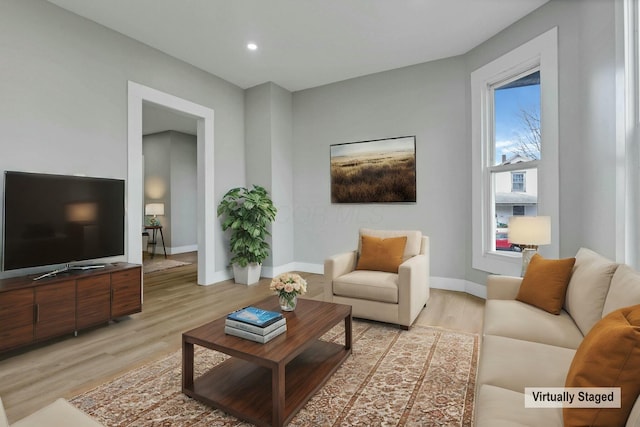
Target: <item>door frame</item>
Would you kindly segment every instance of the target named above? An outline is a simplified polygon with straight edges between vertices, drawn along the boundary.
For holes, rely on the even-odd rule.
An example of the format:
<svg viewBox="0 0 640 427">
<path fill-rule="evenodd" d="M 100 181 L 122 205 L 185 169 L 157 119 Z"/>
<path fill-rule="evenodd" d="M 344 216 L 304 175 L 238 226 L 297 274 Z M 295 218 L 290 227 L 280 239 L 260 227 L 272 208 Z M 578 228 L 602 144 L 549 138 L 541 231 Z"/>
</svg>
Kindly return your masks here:
<svg viewBox="0 0 640 427">
<path fill-rule="evenodd" d="M 207 285 L 215 283 L 215 258 L 214 221 L 207 221 L 207 213 L 215 212 L 214 189 L 214 110 L 192 102 L 128 80 L 128 153 L 126 211 L 127 249 L 127 259 L 129 263 L 142 264 L 142 236 L 143 216 L 140 207 L 144 204 L 142 154 L 142 116 L 143 102 L 152 103 L 194 117 L 197 121 L 197 206 L 198 284 Z"/>
</svg>

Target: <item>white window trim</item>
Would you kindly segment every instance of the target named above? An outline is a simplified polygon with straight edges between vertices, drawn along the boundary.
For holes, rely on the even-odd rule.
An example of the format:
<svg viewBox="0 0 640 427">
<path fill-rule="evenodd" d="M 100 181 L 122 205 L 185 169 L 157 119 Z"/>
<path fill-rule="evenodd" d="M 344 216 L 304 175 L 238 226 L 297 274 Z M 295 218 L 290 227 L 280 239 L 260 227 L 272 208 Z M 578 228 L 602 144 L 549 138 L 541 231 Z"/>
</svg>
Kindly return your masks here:
<svg viewBox="0 0 640 427">
<path fill-rule="evenodd" d="M 521 254 L 495 251 L 490 243 L 494 236 L 489 236 L 493 229 L 492 225 L 493 218 L 488 218 L 492 202 L 489 190 L 491 158 L 491 140 L 493 133 L 493 113 L 491 109 L 490 88 L 497 83 L 527 70 L 539 67 L 541 75 L 541 134 L 542 140 L 541 159 L 538 163 L 538 215 L 547 215 L 551 217 L 551 244 L 540 248 L 540 253 L 547 257 L 559 257 L 559 171 L 558 148 L 558 54 L 557 27 L 550 30 L 471 73 L 472 155 L 472 268 L 496 274 L 519 275 L 521 267 Z"/>
<path fill-rule="evenodd" d="M 616 55 L 617 69 L 624 71 L 616 73 L 616 156 L 619 160 L 616 167 L 616 261 L 623 263 L 628 263 L 636 269 L 640 268 L 640 227 L 636 224 L 640 209 L 640 43 L 638 32 L 640 12 L 637 0 L 625 0 L 621 2 L 616 2 Z"/>
</svg>

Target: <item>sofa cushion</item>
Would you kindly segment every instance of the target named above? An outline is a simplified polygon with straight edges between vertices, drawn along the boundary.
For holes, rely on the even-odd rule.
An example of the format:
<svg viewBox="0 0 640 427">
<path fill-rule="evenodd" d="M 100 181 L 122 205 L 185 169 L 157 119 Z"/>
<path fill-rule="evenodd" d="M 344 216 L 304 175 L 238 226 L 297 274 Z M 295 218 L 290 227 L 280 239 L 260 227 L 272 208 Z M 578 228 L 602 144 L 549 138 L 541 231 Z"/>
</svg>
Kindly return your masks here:
<svg viewBox="0 0 640 427">
<path fill-rule="evenodd" d="M 571 278 L 568 285 L 565 300 L 565 309 L 572 317 L 585 336 L 595 324 L 601 319 L 605 300 L 608 292 L 611 279 L 618 265 L 614 262 L 586 248 L 581 248 L 576 255 L 576 260 Z"/>
<path fill-rule="evenodd" d="M 478 370 L 477 384 L 487 384 L 523 393 L 525 387 L 564 387 L 567 373 L 576 350 L 533 342 L 491 335 L 484 335 Z"/>
<path fill-rule="evenodd" d="M 617 309 L 633 305 L 640 304 L 640 274 L 628 265 L 621 265 L 615 270 L 603 308 L 603 317 Z"/>
<path fill-rule="evenodd" d="M 387 238 L 380 238 L 373 236 L 361 235 L 361 250 L 360 257 L 357 263 L 356 270 L 364 270 L 383 271 L 397 274 L 399 265 L 403 262 L 403 255 L 407 238 L 403 236 Z"/>
<path fill-rule="evenodd" d="M 5 410 L 4 409 L 3 404 L 1 398 L 0 399 L 0 427 L 9 427 L 9 425 Z"/>
<path fill-rule="evenodd" d="M 333 284 L 333 293 L 338 296 L 392 303 L 398 303 L 398 275 L 393 273 L 363 270 L 357 270 L 334 279 Z"/>
<path fill-rule="evenodd" d="M 524 395 L 523 393 L 489 385 L 483 385 L 479 387 L 478 394 L 476 398 L 475 409 L 476 414 L 474 426 L 479 427 L 504 427 L 531 426 L 562 426 L 562 408 L 525 408 L 524 403 Z"/>
<path fill-rule="evenodd" d="M 495 335 L 530 341 L 573 349 L 579 346 L 584 337 L 579 329 L 569 315 L 564 310 L 558 315 L 551 314 L 525 303 L 513 300 L 487 300 L 485 304 L 484 324 L 483 330 L 486 335 Z"/>
<path fill-rule="evenodd" d="M 566 378 L 566 387 L 621 387 L 621 408 L 563 408 L 565 426 L 601 425 L 624 425 L 640 392 L 640 382 L 637 377 L 640 370 L 640 305 L 618 309 L 607 315 L 595 325 L 577 349 Z"/>
<path fill-rule="evenodd" d="M 575 258 L 558 259 L 546 259 L 536 253 L 531 259 L 521 284 L 516 300 L 527 303 L 553 314 L 559 314 L 563 306 L 567 287 L 572 271 L 575 262 Z"/>
<path fill-rule="evenodd" d="M 80 410 L 63 398 L 59 398 L 54 402 L 18 421 L 11 425 L 14 427 L 33 427 L 37 426 L 58 427 L 83 426 L 92 427 L 99 427 L 103 426 L 91 417 Z"/>
<path fill-rule="evenodd" d="M 422 241 L 422 234 L 420 231 L 412 230 L 380 230 L 365 228 L 360 228 L 360 236 L 365 235 L 383 238 L 406 236 L 407 238 L 403 256 L 403 260 L 405 260 L 419 254 L 421 249 Z M 361 253 L 361 246 L 359 246 L 358 253 Z"/>
<path fill-rule="evenodd" d="M 627 420 L 626 427 L 636 427 L 640 426 L 640 395 L 636 400 L 636 401 Z"/>
</svg>

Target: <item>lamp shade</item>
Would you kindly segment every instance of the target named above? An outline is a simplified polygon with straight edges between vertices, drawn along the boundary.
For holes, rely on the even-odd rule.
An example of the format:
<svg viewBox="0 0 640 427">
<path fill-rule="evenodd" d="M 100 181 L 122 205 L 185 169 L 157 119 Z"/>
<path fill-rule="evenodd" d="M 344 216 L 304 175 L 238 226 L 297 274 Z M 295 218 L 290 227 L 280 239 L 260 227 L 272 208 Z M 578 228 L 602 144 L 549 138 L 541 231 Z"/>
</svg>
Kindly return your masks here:
<svg viewBox="0 0 640 427">
<path fill-rule="evenodd" d="M 508 232 L 508 241 L 515 244 L 530 245 L 546 245 L 551 243 L 551 225 L 549 216 L 512 216 L 509 221 Z"/>
<path fill-rule="evenodd" d="M 164 215 L 164 203 L 150 203 L 145 205 L 145 215 Z"/>
</svg>

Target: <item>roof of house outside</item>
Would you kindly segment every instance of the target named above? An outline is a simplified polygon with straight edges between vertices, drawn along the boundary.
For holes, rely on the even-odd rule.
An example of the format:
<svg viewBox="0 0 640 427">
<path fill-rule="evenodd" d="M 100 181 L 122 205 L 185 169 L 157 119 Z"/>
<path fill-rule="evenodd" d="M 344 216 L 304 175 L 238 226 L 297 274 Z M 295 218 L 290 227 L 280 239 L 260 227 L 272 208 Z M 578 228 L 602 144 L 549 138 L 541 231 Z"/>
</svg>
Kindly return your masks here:
<svg viewBox="0 0 640 427">
<path fill-rule="evenodd" d="M 501 205 L 533 205 L 537 204 L 537 196 L 529 194 L 522 192 L 512 192 L 506 193 L 503 192 L 495 194 L 495 203 Z"/>
</svg>

